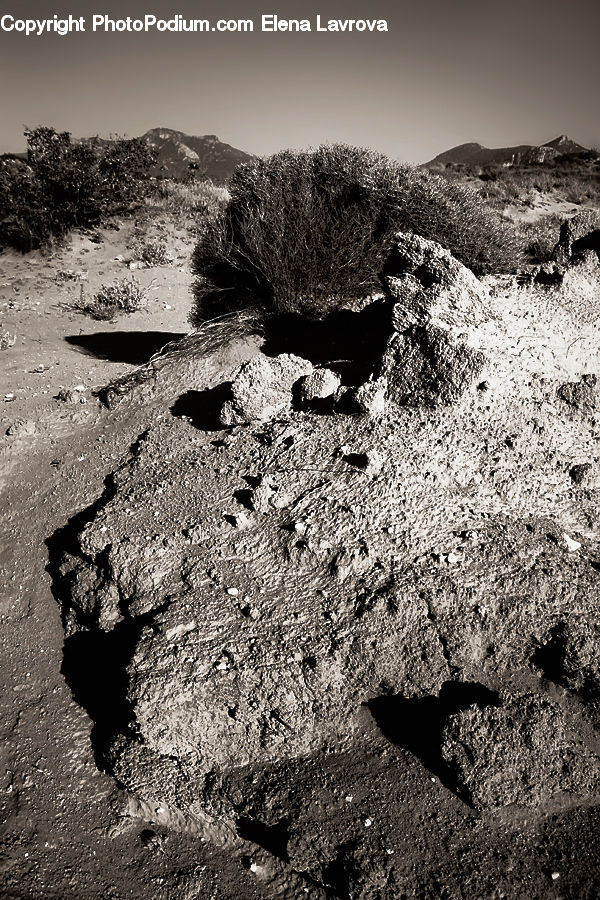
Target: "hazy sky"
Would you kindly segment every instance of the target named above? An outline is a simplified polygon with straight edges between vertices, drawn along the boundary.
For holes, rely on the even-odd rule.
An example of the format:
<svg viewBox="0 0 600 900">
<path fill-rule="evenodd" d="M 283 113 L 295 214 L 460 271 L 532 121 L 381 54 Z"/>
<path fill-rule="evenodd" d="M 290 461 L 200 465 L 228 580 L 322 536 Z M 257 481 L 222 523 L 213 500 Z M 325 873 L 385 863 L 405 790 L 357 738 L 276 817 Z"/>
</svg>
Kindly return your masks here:
<svg viewBox="0 0 600 900">
<path fill-rule="evenodd" d="M 89 33 L 36 37 L 0 32 L 1 151 L 23 149 L 23 126 L 47 124 L 78 136 L 119 134 L 136 135 L 158 125 L 197 134 L 214 133 L 227 142 L 255 154 L 334 141 L 370 146 L 406 161 L 424 161 L 455 144 L 475 140 L 490 146 L 544 142 L 564 132 L 587 146 L 600 146 L 600 4 L 591 0 L 533 0 L 415 0 L 400 2 L 323 0 L 323 4 L 218 2 L 118 3 L 110 1 L 73 5 L 61 0 L 55 5 L 13 0 L 1 10 L 18 18 L 84 15 L 88 21 Z M 255 32 L 242 34 L 91 33 L 91 16 L 103 12 L 115 18 L 151 14 L 168 19 L 178 13 L 187 18 L 254 18 Z M 261 14 L 276 13 L 282 18 L 367 18 L 386 18 L 388 34 L 260 33 Z"/>
</svg>

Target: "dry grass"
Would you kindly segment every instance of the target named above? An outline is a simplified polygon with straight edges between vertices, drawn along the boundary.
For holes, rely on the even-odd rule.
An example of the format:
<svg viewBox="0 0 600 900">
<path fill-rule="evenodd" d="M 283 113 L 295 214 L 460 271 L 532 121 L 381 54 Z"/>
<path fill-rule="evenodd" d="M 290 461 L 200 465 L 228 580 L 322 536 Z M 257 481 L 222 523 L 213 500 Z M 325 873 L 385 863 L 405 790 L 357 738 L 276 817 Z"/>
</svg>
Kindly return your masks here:
<svg viewBox="0 0 600 900">
<path fill-rule="evenodd" d="M 131 371 L 100 390 L 98 396 L 106 406 L 112 408 L 117 405 L 137 386 L 152 381 L 157 370 L 186 358 L 195 358 L 206 357 L 218 352 L 232 342 L 246 338 L 252 335 L 264 334 L 264 323 L 261 315 L 254 310 L 243 310 L 206 320 L 198 329 L 178 340 L 168 343 L 145 364 Z"/>
<path fill-rule="evenodd" d="M 110 320 L 121 314 L 130 314 L 144 308 L 147 302 L 148 288 L 144 288 L 133 278 L 126 278 L 109 285 L 101 285 L 99 290 L 90 298 L 85 298 L 82 285 L 80 301 L 76 306 L 77 310 L 97 320 Z"/>
<path fill-rule="evenodd" d="M 146 205 L 156 214 L 163 213 L 180 221 L 200 216 L 210 220 L 216 218 L 228 200 L 228 193 L 225 188 L 216 186 L 209 182 L 189 182 L 183 183 L 167 179 L 157 180 L 146 201 Z"/>
</svg>

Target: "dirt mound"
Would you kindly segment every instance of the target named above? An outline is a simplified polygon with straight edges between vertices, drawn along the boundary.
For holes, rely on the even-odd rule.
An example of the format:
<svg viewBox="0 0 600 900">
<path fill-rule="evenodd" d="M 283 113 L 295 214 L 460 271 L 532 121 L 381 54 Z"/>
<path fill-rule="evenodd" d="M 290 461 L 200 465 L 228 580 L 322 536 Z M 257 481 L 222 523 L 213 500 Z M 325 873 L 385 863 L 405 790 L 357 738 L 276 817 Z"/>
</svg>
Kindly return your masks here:
<svg viewBox="0 0 600 900">
<path fill-rule="evenodd" d="M 335 390 L 335 379 L 324 373 L 307 389 L 313 366 L 292 359 L 257 357 L 233 375 L 233 384 L 256 387 L 253 372 L 278 395 L 266 413 L 239 416 L 247 425 L 204 427 L 202 411 L 188 419 L 164 417 L 139 437 L 126 464 L 110 477 L 104 495 L 52 544 L 55 589 L 62 601 L 66 632 L 65 671 L 70 679 L 107 678 L 108 689 L 95 733 L 97 756 L 120 784 L 148 803 L 184 813 L 209 835 L 216 820 L 230 828 L 232 843 L 249 838 L 272 850 L 281 835 L 268 790 L 257 801 L 251 773 L 279 771 L 326 750 L 347 754 L 361 739 L 367 714 L 394 745 L 409 749 L 456 800 L 480 807 L 527 803 L 544 810 L 561 788 L 565 808 L 579 800 L 598 802 L 598 748 L 589 736 L 599 724 L 600 673 L 594 653 L 600 569 L 597 490 L 572 473 L 598 464 L 596 405 L 570 401 L 586 394 L 600 368 L 598 305 L 581 308 L 577 275 L 560 285 L 519 284 L 515 278 L 477 280 L 440 248 L 420 239 L 400 237 L 387 277 L 386 297 L 375 301 L 387 314 L 387 345 L 366 382 L 339 387 L 327 411 L 305 408 L 325 383 Z M 365 883 L 358 851 L 333 847 L 325 834 L 295 849 L 287 827 L 284 857 L 325 884 L 354 884 L 352 896 L 373 896 L 396 862 L 365 863 Z M 377 416 L 345 414 L 349 391 L 354 399 L 378 393 Z M 563 782 L 557 760 L 567 745 L 573 765 Z M 242 825 L 261 816 L 272 823 L 262 835 Z M 99 645 L 104 672 L 85 669 Z M 454 697 L 475 684 L 475 706 Z M 271 377 L 278 367 L 287 374 L 276 386 Z M 425 735 L 415 739 L 415 710 Z M 541 774 L 551 763 L 553 776 L 545 782 Z M 587 738 L 567 739 L 569 729 Z"/>
</svg>

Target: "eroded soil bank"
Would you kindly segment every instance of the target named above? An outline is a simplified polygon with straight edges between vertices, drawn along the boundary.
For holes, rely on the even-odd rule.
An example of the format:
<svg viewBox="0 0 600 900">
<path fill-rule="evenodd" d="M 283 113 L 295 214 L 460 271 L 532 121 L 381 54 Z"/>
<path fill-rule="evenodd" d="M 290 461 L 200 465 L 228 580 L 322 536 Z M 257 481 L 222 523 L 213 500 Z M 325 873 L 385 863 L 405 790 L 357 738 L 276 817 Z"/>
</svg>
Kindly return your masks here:
<svg viewBox="0 0 600 900">
<path fill-rule="evenodd" d="M 37 668 L 38 700 L 25 709 L 15 700 L 9 761 L 6 887 L 10 896 L 297 897 L 593 897 L 598 891 L 600 856 L 597 840 L 600 790 L 598 619 L 600 556 L 598 537 L 599 272 L 597 253 L 588 249 L 537 277 L 476 280 L 436 244 L 402 238 L 374 314 L 357 312 L 372 359 L 318 358 L 297 339 L 259 350 L 253 338 L 201 359 L 188 348 L 153 364 L 148 377 L 106 395 L 110 403 L 61 457 L 62 488 L 50 480 L 31 527 L 13 530 L 6 552 L 12 664 L 26 686 L 32 660 L 56 634 L 51 680 Z M 39 769 L 19 778 L 24 715 L 41 723 L 30 731 L 39 748 Z M 17 484 L 9 489 L 9 510 L 28 502 Z M 65 840 L 75 816 L 80 818 L 80 838 L 68 848 Z M 31 641 L 31 616 L 39 624 L 37 648 Z M 53 789 L 36 790 L 37 779 L 49 779 Z M 27 552 L 33 564 L 19 576 Z M 49 465 L 42 449 L 35 466 Z"/>
</svg>

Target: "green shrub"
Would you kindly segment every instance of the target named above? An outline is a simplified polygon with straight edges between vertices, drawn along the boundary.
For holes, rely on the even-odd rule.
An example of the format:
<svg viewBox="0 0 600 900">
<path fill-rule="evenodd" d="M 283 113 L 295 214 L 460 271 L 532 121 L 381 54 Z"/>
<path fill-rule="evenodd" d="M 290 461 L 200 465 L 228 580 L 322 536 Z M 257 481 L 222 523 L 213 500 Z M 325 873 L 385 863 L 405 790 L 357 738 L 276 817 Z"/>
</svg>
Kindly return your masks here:
<svg viewBox="0 0 600 900">
<path fill-rule="evenodd" d="M 456 183 L 418 168 L 401 165 L 372 151 L 335 144 L 312 151 L 286 151 L 238 168 L 229 183 L 230 199 L 223 212 L 204 230 L 193 256 L 196 304 L 190 320 L 194 325 L 219 312 L 251 306 L 278 312 L 297 312 L 319 318 L 349 299 L 368 296 L 379 289 L 379 278 L 395 232 L 410 231 L 439 242 L 476 273 L 510 270 L 514 264 L 516 245 L 511 229 L 496 212 L 485 208 L 476 194 Z"/>
<path fill-rule="evenodd" d="M 99 224 L 106 216 L 122 209 L 140 196 L 142 186 L 154 161 L 154 154 L 143 139 L 126 139 L 105 143 L 98 141 L 72 142 L 69 132 L 58 133 L 52 128 L 41 127 L 25 132 L 27 142 L 27 160 L 7 159 L 0 161 L 0 247 L 11 246 L 24 252 L 46 246 L 65 237 L 72 228 Z"/>
<path fill-rule="evenodd" d="M 147 302 L 147 291 L 133 278 L 129 279 L 125 278 L 111 285 L 102 285 L 96 294 L 90 300 L 85 300 L 82 293 L 82 298 L 77 308 L 82 312 L 98 320 L 109 320 L 120 314 L 130 314 L 143 308 Z"/>
</svg>

